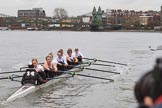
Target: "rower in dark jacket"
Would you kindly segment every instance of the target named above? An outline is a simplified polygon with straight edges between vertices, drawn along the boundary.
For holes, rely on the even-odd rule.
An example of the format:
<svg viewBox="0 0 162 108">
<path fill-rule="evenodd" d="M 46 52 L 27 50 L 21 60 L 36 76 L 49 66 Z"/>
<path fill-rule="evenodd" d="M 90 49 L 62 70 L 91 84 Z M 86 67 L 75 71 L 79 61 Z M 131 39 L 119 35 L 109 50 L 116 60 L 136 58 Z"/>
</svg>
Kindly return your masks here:
<svg viewBox="0 0 162 108">
<path fill-rule="evenodd" d="M 47 82 L 46 80 L 43 80 L 41 76 L 37 73 L 35 69 L 27 69 L 24 75 L 23 75 L 21 83 L 22 85 L 27 84 L 32 84 L 37 85 Z"/>
</svg>

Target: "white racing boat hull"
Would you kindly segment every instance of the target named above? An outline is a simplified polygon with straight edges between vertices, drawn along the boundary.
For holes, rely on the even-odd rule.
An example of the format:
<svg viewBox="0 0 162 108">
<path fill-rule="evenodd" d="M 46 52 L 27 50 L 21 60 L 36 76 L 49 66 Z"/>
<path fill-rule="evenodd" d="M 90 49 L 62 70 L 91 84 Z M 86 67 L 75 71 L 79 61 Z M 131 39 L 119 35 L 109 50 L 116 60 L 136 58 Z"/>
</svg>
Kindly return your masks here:
<svg viewBox="0 0 162 108">
<path fill-rule="evenodd" d="M 58 82 L 59 81 L 61 80 L 59 79 L 53 79 L 51 80 L 50 80 L 44 84 L 38 85 L 36 86 L 32 84 L 26 84 L 24 85 L 12 95 L 7 99 L 7 102 L 10 102 L 18 98 L 24 97 L 25 96 L 29 94 L 42 88 L 46 87 L 50 85 Z M 60 75 L 59 77 L 68 77 L 68 75 L 66 74 L 62 74 L 64 75 Z"/>
</svg>

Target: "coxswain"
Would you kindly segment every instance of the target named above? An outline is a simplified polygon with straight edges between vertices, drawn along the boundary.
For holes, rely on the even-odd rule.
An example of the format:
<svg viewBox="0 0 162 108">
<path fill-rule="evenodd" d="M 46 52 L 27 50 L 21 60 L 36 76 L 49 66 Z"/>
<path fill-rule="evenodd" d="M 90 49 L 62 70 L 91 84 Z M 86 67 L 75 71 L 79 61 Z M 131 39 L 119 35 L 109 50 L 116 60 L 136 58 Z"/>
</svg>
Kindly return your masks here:
<svg viewBox="0 0 162 108">
<path fill-rule="evenodd" d="M 67 52 L 67 56 L 66 57 L 68 65 L 77 65 L 78 63 L 78 59 L 73 55 L 72 54 L 72 49 L 70 48 L 68 48 Z"/>
<path fill-rule="evenodd" d="M 43 79 L 38 73 L 37 71 L 36 73 L 36 70 L 32 68 L 29 68 L 29 70 L 28 68 L 22 78 L 21 83 L 22 85 L 26 84 L 30 84 L 39 85 L 43 83 L 47 82 L 47 80 L 43 80 Z"/>
<path fill-rule="evenodd" d="M 54 60 L 54 63 L 58 64 L 57 65 L 58 70 L 62 70 L 63 71 L 67 70 L 68 63 L 67 62 L 66 58 L 61 54 L 64 54 L 60 51 L 57 52 L 57 56 Z"/>
<path fill-rule="evenodd" d="M 46 56 L 45 60 L 46 58 L 46 60 L 44 64 L 43 63 L 44 72 L 46 73 L 46 77 L 49 78 L 53 78 L 56 74 L 57 76 L 57 69 L 56 64 L 52 62 L 52 58 L 49 54 L 48 56 Z"/>
<path fill-rule="evenodd" d="M 84 57 L 82 53 L 80 52 L 78 48 L 75 48 L 75 51 L 72 55 L 78 59 L 78 62 L 82 62 L 82 58 Z"/>
</svg>

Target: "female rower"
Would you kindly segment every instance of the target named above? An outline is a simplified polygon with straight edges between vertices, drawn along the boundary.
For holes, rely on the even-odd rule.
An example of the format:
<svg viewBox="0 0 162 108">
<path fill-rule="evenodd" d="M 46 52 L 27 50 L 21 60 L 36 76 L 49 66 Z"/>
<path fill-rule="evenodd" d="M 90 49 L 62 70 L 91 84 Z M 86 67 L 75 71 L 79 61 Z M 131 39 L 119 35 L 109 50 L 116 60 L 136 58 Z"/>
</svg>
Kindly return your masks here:
<svg viewBox="0 0 162 108">
<path fill-rule="evenodd" d="M 67 58 L 67 63 L 70 65 L 77 65 L 78 63 L 78 59 L 73 55 L 72 54 L 72 49 L 70 48 L 68 48 L 67 53 L 66 60 Z"/>
<path fill-rule="evenodd" d="M 34 68 L 36 71 L 37 72 L 38 72 L 41 77 L 45 80 L 46 80 L 46 78 L 43 67 L 40 65 L 38 65 L 38 60 L 35 58 L 32 59 L 32 64 Z"/>
<path fill-rule="evenodd" d="M 62 52 L 60 51 L 57 52 L 57 56 L 54 60 L 54 63 L 56 63 L 58 68 L 58 70 L 62 70 L 63 71 L 67 70 L 68 63 L 67 62 L 64 56 L 62 56 Z"/>
<path fill-rule="evenodd" d="M 47 55 L 51 56 L 52 60 L 53 60 L 53 53 L 51 52 Z"/>
<path fill-rule="evenodd" d="M 63 52 L 63 49 L 59 49 L 58 52 L 60 52 L 62 57 L 62 60 L 63 58 L 66 62 L 66 57 Z"/>
<path fill-rule="evenodd" d="M 139 104 L 139 108 L 162 108 L 162 59 L 157 59 L 157 62 L 153 70 L 150 71 L 143 76 L 142 77 L 136 84 L 135 86 L 134 93 L 135 91 L 135 96 Z"/>
<path fill-rule="evenodd" d="M 40 65 L 38 65 L 38 60 L 35 58 L 32 59 L 32 64 L 29 65 L 29 70 L 28 68 L 23 76 L 21 81 L 22 85 L 27 84 L 32 84 L 37 85 L 47 82 L 45 74 L 43 71 L 44 71 L 43 67 Z"/>
<path fill-rule="evenodd" d="M 78 62 L 82 62 L 82 58 L 84 57 L 82 53 L 80 52 L 78 48 L 75 48 L 75 51 L 72 55 L 78 59 Z"/>
<path fill-rule="evenodd" d="M 28 68 L 24 74 L 23 74 L 21 82 L 22 85 L 26 84 L 30 84 L 39 85 L 43 83 L 46 83 L 47 81 L 48 80 L 43 80 L 41 76 L 39 76 L 41 75 L 37 73 L 39 72 L 35 72 L 37 71 L 33 68 L 29 68 L 29 70 Z"/>
<path fill-rule="evenodd" d="M 46 61 L 43 65 L 44 69 L 45 72 L 47 77 L 50 78 L 54 77 L 55 74 L 56 76 L 57 69 L 56 64 L 52 63 L 52 57 L 48 55 L 47 57 L 46 55 Z"/>
</svg>

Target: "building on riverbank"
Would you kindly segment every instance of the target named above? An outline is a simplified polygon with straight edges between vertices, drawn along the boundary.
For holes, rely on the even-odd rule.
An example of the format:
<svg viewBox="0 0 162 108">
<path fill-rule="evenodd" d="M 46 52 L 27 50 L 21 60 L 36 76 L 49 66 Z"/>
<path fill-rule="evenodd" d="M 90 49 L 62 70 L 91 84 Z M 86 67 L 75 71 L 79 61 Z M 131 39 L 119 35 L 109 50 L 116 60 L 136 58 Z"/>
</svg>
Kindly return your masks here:
<svg viewBox="0 0 162 108">
<path fill-rule="evenodd" d="M 159 25 L 156 23 L 158 20 L 159 13 L 160 12 L 151 10 L 147 11 L 143 11 L 127 10 L 116 9 L 112 9 L 110 10 L 109 8 L 109 17 L 107 17 L 107 21 L 109 21 L 108 23 L 112 25 L 120 25 L 124 28 L 122 29 L 141 29 L 141 19 L 142 21 L 144 17 L 143 16 L 143 15 L 151 17 L 147 19 L 149 19 L 149 22 L 147 21 L 149 23 L 150 21 L 151 23 L 150 19 L 152 16 L 152 25 L 153 23 L 155 27 L 157 25 L 155 24 Z M 144 24 L 148 26 L 149 24 Z"/>
<path fill-rule="evenodd" d="M 59 18 L 47 17 L 46 14 L 45 10 L 42 8 L 36 8 L 24 10 L 18 10 L 17 14 L 18 16 L 17 17 L 13 17 L 8 15 L 2 14 L 0 14 L 0 27 L 8 27 L 12 29 L 27 29 L 28 27 L 37 28 L 40 30 L 75 30 L 79 31 L 90 30 L 91 25 L 94 24 L 92 25 L 98 24 L 102 29 L 101 25 L 106 30 L 122 30 L 120 29 L 127 30 L 151 30 L 155 29 L 157 30 L 162 28 L 162 7 L 161 5 L 160 11 L 155 11 L 151 10 L 145 11 L 125 10 L 119 9 L 106 9 L 106 11 L 100 9 L 99 7 L 97 11 L 96 8 L 93 8 L 93 12 L 88 12 L 84 14 L 75 17 Z"/>
<path fill-rule="evenodd" d="M 31 11 L 30 9 L 24 10 L 18 10 L 18 17 L 21 18 L 37 18 L 35 17 L 41 18 L 45 18 L 46 16 L 45 10 L 42 9 L 44 8 L 33 8 Z"/>
<path fill-rule="evenodd" d="M 93 8 L 92 15 L 92 20 L 90 26 L 90 30 L 93 31 L 103 31 L 104 30 L 103 21 L 103 15 L 104 11 L 102 11 L 100 6 L 99 5 L 98 12 L 95 7 Z"/>
<path fill-rule="evenodd" d="M 139 16 L 139 22 L 141 26 L 147 26 L 152 23 L 150 22 L 153 22 L 153 16 L 141 15 L 143 16 Z"/>
<path fill-rule="evenodd" d="M 162 27 L 162 7 L 161 5 L 160 12 L 160 23 Z"/>
</svg>

